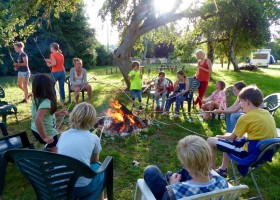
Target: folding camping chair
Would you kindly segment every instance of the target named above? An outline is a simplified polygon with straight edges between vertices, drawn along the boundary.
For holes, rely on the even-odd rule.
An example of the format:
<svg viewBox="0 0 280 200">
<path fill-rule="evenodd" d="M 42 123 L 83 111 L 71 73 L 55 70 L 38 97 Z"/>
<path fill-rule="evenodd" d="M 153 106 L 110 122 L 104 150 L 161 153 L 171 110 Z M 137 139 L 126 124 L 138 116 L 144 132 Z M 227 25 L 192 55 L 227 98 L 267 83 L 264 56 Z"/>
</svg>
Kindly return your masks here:
<svg viewBox="0 0 280 200">
<path fill-rule="evenodd" d="M 238 179 L 239 181 L 242 177 L 248 175 L 246 174 L 251 174 L 251 177 L 253 181 L 255 187 L 258 193 L 258 197 L 253 198 L 253 199 L 258 198 L 263 199 L 261 193 L 254 176 L 253 171 L 258 167 L 267 162 L 267 161 L 272 162 L 272 159 L 276 152 L 279 150 L 280 146 L 280 138 L 272 138 L 274 139 L 269 139 L 260 141 L 257 145 L 257 149 L 259 150 L 259 155 L 256 155 L 252 154 L 245 158 L 240 158 L 234 155 L 230 154 L 227 155 L 230 157 L 231 166 L 233 174 L 234 181 L 237 186 L 238 182 Z M 242 176 L 238 177 L 237 179 L 236 171 L 235 170 L 233 161 L 237 163 L 237 168 L 239 171 Z"/>
<path fill-rule="evenodd" d="M 71 93 L 75 92 L 71 89 L 70 76 L 67 76 L 65 80 L 65 82 L 68 86 L 68 100 L 70 104 L 71 102 Z M 81 91 L 82 95 L 82 99 L 84 102 L 85 97 L 84 99 L 84 91 L 83 90 Z"/>
<path fill-rule="evenodd" d="M 191 111 L 191 105 L 193 101 L 193 105 L 194 107 L 193 97 L 194 91 L 198 89 L 200 87 L 200 83 L 197 79 L 190 77 L 188 77 L 189 83 L 190 84 L 189 87 L 189 94 L 184 101 L 187 101 L 188 105 L 188 113 L 192 112 Z M 181 108 L 183 111 L 184 113 L 183 103 L 182 101 Z"/>
</svg>

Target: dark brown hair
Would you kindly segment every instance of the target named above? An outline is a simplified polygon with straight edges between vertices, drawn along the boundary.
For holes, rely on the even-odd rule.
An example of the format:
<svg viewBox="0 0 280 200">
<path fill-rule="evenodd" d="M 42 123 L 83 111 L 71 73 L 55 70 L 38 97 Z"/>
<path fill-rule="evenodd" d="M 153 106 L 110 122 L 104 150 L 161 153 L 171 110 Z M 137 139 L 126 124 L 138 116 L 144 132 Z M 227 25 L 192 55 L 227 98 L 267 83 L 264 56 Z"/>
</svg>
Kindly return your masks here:
<svg viewBox="0 0 280 200">
<path fill-rule="evenodd" d="M 240 91 L 239 96 L 238 94 L 239 99 L 248 100 L 256 107 L 258 107 L 262 104 L 263 100 L 263 94 L 260 89 L 257 86 L 251 85 L 244 88 Z"/>
<path fill-rule="evenodd" d="M 162 76 L 160 75 L 165 76 L 165 72 L 161 71 L 162 72 L 159 72 L 158 76 Z"/>
<path fill-rule="evenodd" d="M 54 81 L 48 76 L 44 74 L 37 74 L 39 75 L 35 75 L 33 80 L 32 83 L 32 91 L 36 107 L 38 109 L 41 102 L 45 99 L 49 99 L 51 103 L 51 114 L 53 114 L 56 112 L 57 108 L 57 102 L 55 93 L 54 88 Z"/>
<path fill-rule="evenodd" d="M 238 81 L 240 82 L 236 82 L 234 85 L 234 87 L 238 89 L 240 92 L 245 86 L 246 88 L 246 84 L 242 81 Z"/>
<path fill-rule="evenodd" d="M 224 81 L 216 81 L 219 83 L 221 91 L 222 90 L 226 87 L 226 85 Z"/>
<path fill-rule="evenodd" d="M 134 67 L 136 66 L 140 66 L 140 63 L 137 61 L 133 61 L 131 65 L 132 69 L 136 68 Z"/>
<path fill-rule="evenodd" d="M 185 72 L 182 70 L 180 70 L 176 73 L 184 77 L 185 79 L 186 77 Z"/>
<path fill-rule="evenodd" d="M 61 50 L 58 43 L 51 43 L 50 46 L 51 47 L 56 51 L 60 52 L 61 53 L 63 52 Z"/>
<path fill-rule="evenodd" d="M 24 43 L 22 42 L 18 42 L 13 45 L 16 46 L 19 48 L 24 48 Z"/>
</svg>

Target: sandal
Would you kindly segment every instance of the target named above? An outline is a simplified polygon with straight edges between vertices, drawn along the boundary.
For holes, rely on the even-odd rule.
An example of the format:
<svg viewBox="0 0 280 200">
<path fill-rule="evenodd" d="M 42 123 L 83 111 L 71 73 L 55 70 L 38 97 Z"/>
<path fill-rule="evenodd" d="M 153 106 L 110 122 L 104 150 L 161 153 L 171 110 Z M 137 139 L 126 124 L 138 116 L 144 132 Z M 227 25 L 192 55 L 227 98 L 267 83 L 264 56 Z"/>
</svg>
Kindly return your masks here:
<svg viewBox="0 0 280 200">
<path fill-rule="evenodd" d="M 219 175 L 225 178 L 228 176 L 228 172 L 227 169 L 224 170 L 220 168 L 219 168 L 215 170 Z"/>
</svg>

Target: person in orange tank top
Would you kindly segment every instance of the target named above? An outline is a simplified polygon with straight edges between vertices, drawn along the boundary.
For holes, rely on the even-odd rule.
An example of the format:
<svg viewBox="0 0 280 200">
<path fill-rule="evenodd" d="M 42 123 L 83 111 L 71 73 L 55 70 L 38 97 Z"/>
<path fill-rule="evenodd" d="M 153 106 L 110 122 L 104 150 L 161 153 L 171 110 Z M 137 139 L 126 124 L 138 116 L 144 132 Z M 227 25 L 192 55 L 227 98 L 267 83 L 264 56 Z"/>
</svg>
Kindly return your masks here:
<svg viewBox="0 0 280 200">
<path fill-rule="evenodd" d="M 204 54 L 203 50 L 200 49 L 196 51 L 196 56 L 198 60 L 197 70 L 195 76 L 194 74 L 194 78 L 198 79 L 200 82 L 200 86 L 198 89 L 198 96 L 196 100 L 195 101 L 195 105 L 198 104 L 201 109 L 203 97 L 206 91 L 212 70 L 212 64 L 210 60 L 206 58 L 205 57 L 205 52 Z"/>
<path fill-rule="evenodd" d="M 59 84 L 59 90 L 61 103 L 63 104 L 65 100 L 65 94 L 64 87 L 65 77 L 64 58 L 62 52 L 59 47 L 59 44 L 55 43 L 51 43 L 50 46 L 51 53 L 50 58 L 51 59 L 45 59 L 45 60 L 50 68 L 53 80 L 56 83 L 57 80 Z"/>
</svg>

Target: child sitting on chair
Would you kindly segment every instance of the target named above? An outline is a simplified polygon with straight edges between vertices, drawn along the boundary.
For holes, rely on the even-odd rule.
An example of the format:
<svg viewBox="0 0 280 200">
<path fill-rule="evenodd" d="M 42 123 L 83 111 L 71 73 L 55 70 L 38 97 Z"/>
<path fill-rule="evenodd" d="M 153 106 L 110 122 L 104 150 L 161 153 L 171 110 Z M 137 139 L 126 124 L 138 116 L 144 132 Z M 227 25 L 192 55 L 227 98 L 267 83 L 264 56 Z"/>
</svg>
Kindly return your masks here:
<svg viewBox="0 0 280 200">
<path fill-rule="evenodd" d="M 187 79 L 185 74 L 184 71 L 181 70 L 177 72 L 177 76 L 178 80 L 174 83 L 174 91 L 172 95 L 170 95 L 166 103 L 165 110 L 166 111 L 162 114 L 164 115 L 168 115 L 170 108 L 173 102 L 176 102 L 174 118 L 178 118 L 179 116 L 179 112 L 182 102 L 183 104 L 184 99 L 186 99 L 189 91 L 189 80 Z"/>
<path fill-rule="evenodd" d="M 224 91 L 225 85 L 226 85 L 224 81 L 217 81 L 215 85 L 215 89 L 216 89 L 209 97 L 202 101 L 203 102 L 202 109 L 204 111 L 212 111 L 215 109 L 224 110 L 226 107 L 226 95 Z M 211 115 L 210 112 L 206 112 L 204 118 L 204 120 L 206 120 L 210 119 Z"/>
<path fill-rule="evenodd" d="M 156 199 L 165 200 L 169 200 L 178 199 L 198 194 L 210 192 L 216 189 L 223 189 L 228 187 L 228 183 L 223 177 L 215 175 L 210 173 L 211 167 L 211 154 L 210 149 L 206 141 L 200 137 L 194 135 L 190 135 L 180 140 L 177 146 L 177 153 L 182 166 L 186 172 L 190 175 L 188 180 L 182 180 L 182 175 L 177 173 L 173 173 L 169 180 L 165 180 L 165 178 L 162 174 L 158 167 L 154 166 L 149 166 L 145 169 L 144 174 L 144 179 L 154 195 Z"/>
<path fill-rule="evenodd" d="M 57 145 L 58 153 L 77 159 L 89 166 L 95 171 L 100 167 L 99 158 L 99 154 L 102 148 L 101 149 L 100 139 L 96 135 L 91 133 L 88 129 L 92 128 L 96 119 L 96 111 L 93 106 L 88 103 L 84 102 L 76 105 L 70 115 L 71 126 L 72 128 L 62 133 L 59 140 Z M 100 200 L 103 199 L 103 194 L 101 190 L 104 183 L 104 173 L 96 175 L 93 179 L 89 179 L 84 177 L 80 177 L 77 181 L 75 185 L 74 192 L 74 197 L 84 199 L 97 199 L 93 196 L 97 193 L 101 193 Z"/>
<path fill-rule="evenodd" d="M 157 108 L 156 106 L 156 111 L 163 111 L 164 106 L 165 104 L 166 96 L 168 92 L 167 90 L 168 84 L 168 82 L 165 78 L 165 74 L 162 70 L 161 73 L 160 71 L 158 77 L 155 81 L 155 94 L 154 94 L 156 102 Z M 161 106 L 159 100 L 161 96 L 162 98 Z"/>
<path fill-rule="evenodd" d="M 222 176 L 226 177 L 228 164 L 229 159 L 227 153 L 230 153 L 238 157 L 243 158 L 247 157 L 250 154 L 255 154 L 259 151 L 256 148 L 257 143 L 261 140 L 263 140 L 277 137 L 276 127 L 274 119 L 272 115 L 267 111 L 259 107 L 263 101 L 263 95 L 261 91 L 255 86 L 249 86 L 242 89 L 238 95 L 239 100 L 242 108 L 245 114 L 241 116 L 238 120 L 233 132 L 225 135 L 216 135 L 216 137 L 210 137 L 207 141 L 211 149 L 212 161 L 212 168 L 215 169 L 216 159 L 216 148 L 223 152 L 223 160 L 222 165 L 215 171 Z M 247 133 L 246 137 L 243 136 Z"/>
</svg>

